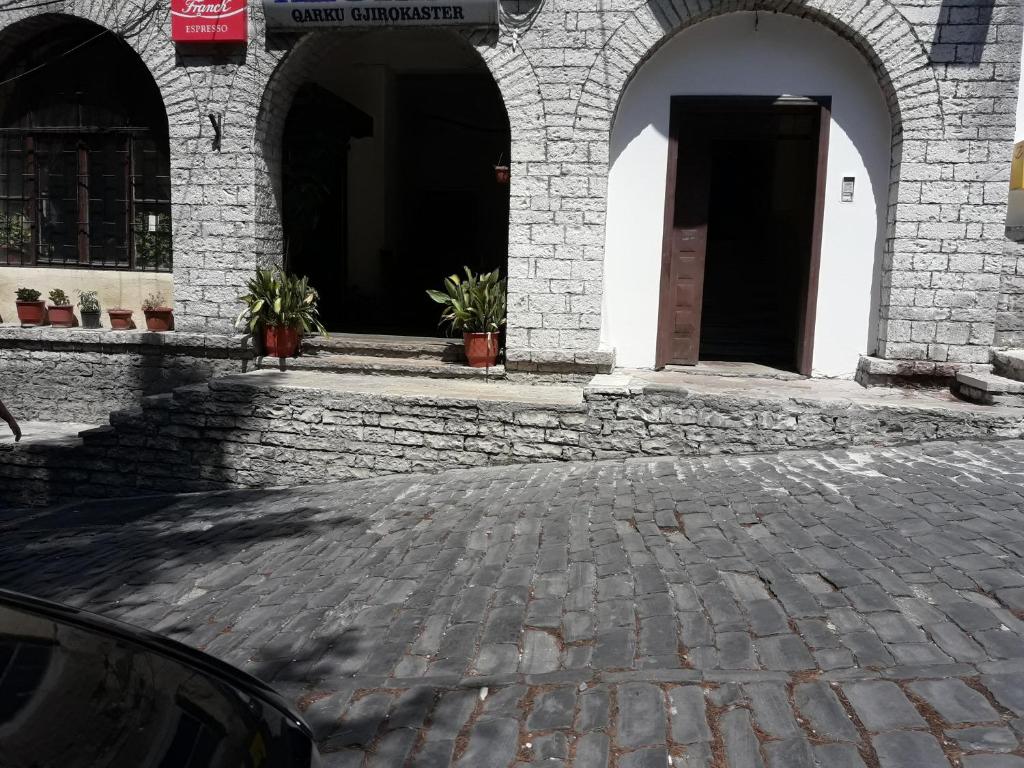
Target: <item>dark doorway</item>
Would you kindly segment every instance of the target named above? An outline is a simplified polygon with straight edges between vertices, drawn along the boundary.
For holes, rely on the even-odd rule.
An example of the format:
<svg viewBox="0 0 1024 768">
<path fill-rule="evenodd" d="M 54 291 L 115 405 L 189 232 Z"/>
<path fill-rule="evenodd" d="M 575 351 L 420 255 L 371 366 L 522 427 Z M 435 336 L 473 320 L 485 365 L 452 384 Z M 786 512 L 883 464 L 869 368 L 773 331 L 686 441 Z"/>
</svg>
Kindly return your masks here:
<svg viewBox="0 0 1024 768">
<path fill-rule="evenodd" d="M 509 164 L 511 143 L 508 116 L 493 77 L 481 66 L 481 71 L 445 72 L 400 71 L 389 73 L 367 114 L 319 86 L 305 86 L 295 100 L 287 119 L 284 142 L 284 225 L 288 268 L 308 276 L 321 295 L 321 316 L 329 330 L 338 332 L 438 337 L 439 308 L 424 291 L 441 286 L 443 278 L 468 266 L 475 271 L 506 270 L 508 249 L 509 185 L 496 180 L 495 164 Z M 370 211 L 366 204 L 372 193 L 375 203 Z"/>
<path fill-rule="evenodd" d="M 334 329 L 344 320 L 344 303 L 336 299 L 345 293 L 348 280 L 348 156 L 351 139 L 373 135 L 373 122 L 370 117 L 322 87 L 306 83 L 296 94 L 286 120 L 283 145 L 283 225 L 285 233 L 285 263 L 289 271 L 307 276 L 322 295 L 320 307 L 322 323 Z"/>
<path fill-rule="evenodd" d="M 693 364 L 701 360 L 754 362 L 810 374 L 829 114 L 827 100 L 739 97 L 724 99 L 676 97 L 672 104 L 670 155 L 657 364 Z"/>
</svg>

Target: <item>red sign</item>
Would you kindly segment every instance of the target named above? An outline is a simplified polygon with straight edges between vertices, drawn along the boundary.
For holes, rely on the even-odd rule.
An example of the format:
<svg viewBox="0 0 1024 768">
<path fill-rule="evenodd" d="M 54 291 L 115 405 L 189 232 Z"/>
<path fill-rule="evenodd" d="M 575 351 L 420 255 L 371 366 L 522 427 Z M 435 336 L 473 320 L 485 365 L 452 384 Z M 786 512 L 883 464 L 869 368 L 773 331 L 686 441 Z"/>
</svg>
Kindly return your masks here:
<svg viewBox="0 0 1024 768">
<path fill-rule="evenodd" d="M 171 0 L 172 38 L 175 42 L 200 43 L 212 43 L 225 42 L 234 43 L 247 41 L 247 23 L 246 0 Z"/>
</svg>

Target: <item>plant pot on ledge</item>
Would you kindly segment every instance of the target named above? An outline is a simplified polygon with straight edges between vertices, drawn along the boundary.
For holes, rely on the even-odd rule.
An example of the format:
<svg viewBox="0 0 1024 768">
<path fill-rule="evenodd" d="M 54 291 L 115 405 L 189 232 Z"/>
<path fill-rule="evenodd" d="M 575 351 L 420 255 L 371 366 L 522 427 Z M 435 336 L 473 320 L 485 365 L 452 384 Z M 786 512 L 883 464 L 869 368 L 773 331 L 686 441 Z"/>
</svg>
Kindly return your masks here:
<svg viewBox="0 0 1024 768">
<path fill-rule="evenodd" d="M 283 358 L 288 357 L 295 357 L 298 350 L 301 334 L 300 329 L 294 327 L 276 326 L 269 325 L 264 327 L 263 334 L 264 347 L 266 356 Z"/>
<path fill-rule="evenodd" d="M 133 328 L 132 314 L 132 310 L 122 309 L 108 309 L 111 330 L 129 330 Z"/>
<path fill-rule="evenodd" d="M 169 307 L 155 307 L 144 309 L 144 313 L 146 321 L 147 330 L 153 332 L 165 332 L 173 330 L 173 309 Z"/>
<path fill-rule="evenodd" d="M 101 314 L 99 310 L 91 311 L 80 310 L 82 323 L 82 327 L 86 329 L 100 329 L 101 325 L 100 318 Z"/>
<path fill-rule="evenodd" d="M 47 315 L 50 323 L 53 327 L 70 328 L 74 326 L 75 322 L 75 317 L 72 305 L 52 305 L 48 308 Z"/>
<path fill-rule="evenodd" d="M 30 301 L 17 300 L 16 303 L 18 319 L 23 327 L 30 327 L 41 326 L 45 324 L 47 315 L 46 310 L 46 304 L 44 300 Z"/>
<path fill-rule="evenodd" d="M 498 333 L 475 333 L 465 332 L 463 336 L 466 358 L 470 367 L 483 368 L 493 367 L 496 363 L 500 348 Z"/>
</svg>

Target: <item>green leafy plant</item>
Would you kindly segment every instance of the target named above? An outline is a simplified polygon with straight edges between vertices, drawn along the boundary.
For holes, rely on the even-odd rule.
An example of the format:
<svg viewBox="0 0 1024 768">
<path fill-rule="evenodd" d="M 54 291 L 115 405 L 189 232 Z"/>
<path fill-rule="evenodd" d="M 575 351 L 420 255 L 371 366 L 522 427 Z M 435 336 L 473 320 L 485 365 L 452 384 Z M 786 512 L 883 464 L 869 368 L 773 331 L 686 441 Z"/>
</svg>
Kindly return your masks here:
<svg viewBox="0 0 1024 768">
<path fill-rule="evenodd" d="M 17 249 L 22 248 L 30 243 L 31 233 L 29 221 L 27 217 L 19 213 L 0 213 L 0 246 Z"/>
<path fill-rule="evenodd" d="M 444 280 L 444 290 L 427 290 L 428 296 L 443 307 L 440 326 L 448 326 L 454 333 L 497 333 L 506 323 L 506 307 L 507 281 L 499 276 L 498 270 L 489 273 L 475 274 L 468 267 L 464 267 L 465 279 L 455 273 Z"/>
<path fill-rule="evenodd" d="M 320 321 L 317 307 L 319 296 L 316 290 L 309 285 L 308 278 L 288 274 L 279 268 L 271 269 L 257 269 L 256 273 L 247 283 L 248 293 L 238 298 L 245 306 L 236 320 L 236 326 L 245 326 L 252 333 L 256 333 L 266 327 L 296 328 L 308 333 L 314 331 L 326 336 L 326 331 Z"/>
<path fill-rule="evenodd" d="M 82 313 L 96 313 L 100 312 L 100 304 L 98 298 L 97 291 L 78 291 L 79 300 L 77 305 Z"/>
<path fill-rule="evenodd" d="M 39 300 L 42 294 L 37 290 L 23 287 L 16 290 L 16 295 L 17 301 L 28 302 L 34 302 Z"/>
<path fill-rule="evenodd" d="M 49 298 L 52 305 L 60 307 L 70 306 L 72 302 L 65 292 L 60 289 L 52 289 L 49 293 Z"/>
<path fill-rule="evenodd" d="M 142 307 L 144 311 L 151 311 L 153 310 L 169 308 L 169 305 L 166 299 L 160 291 L 150 294 L 143 300 Z"/>
</svg>

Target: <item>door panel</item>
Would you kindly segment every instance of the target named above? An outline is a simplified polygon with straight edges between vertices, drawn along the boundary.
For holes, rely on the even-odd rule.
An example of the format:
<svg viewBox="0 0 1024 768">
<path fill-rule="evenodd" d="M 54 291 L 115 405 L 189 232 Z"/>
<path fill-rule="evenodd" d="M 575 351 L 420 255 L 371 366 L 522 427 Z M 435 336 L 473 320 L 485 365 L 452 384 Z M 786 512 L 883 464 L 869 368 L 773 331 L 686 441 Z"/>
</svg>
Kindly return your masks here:
<svg viewBox="0 0 1024 768">
<path fill-rule="evenodd" d="M 710 164 L 707 151 L 708 137 L 697 121 L 687 121 L 672 132 L 674 138 L 670 147 L 670 163 L 669 176 L 671 187 L 666 197 L 666 222 L 663 252 L 662 284 L 656 364 L 658 368 L 668 364 L 693 364 L 697 363 L 700 344 L 700 327 L 707 234 L 707 214 Z M 682 118 L 673 110 L 672 122 Z"/>
</svg>

